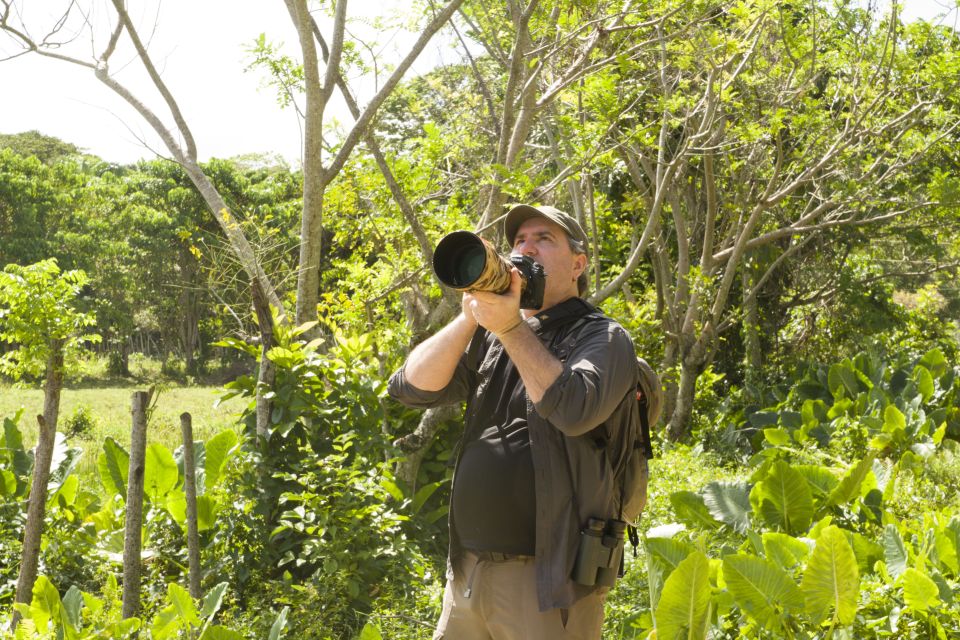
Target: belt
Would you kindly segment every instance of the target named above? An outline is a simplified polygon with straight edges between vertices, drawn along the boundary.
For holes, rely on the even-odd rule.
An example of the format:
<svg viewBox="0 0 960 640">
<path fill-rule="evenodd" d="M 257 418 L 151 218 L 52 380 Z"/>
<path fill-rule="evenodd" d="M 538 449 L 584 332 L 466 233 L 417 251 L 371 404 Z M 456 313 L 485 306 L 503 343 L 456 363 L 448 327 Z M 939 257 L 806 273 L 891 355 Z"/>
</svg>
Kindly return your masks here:
<svg viewBox="0 0 960 640">
<path fill-rule="evenodd" d="M 514 554 L 490 551 L 485 551 L 467 550 L 467 552 L 476 556 L 479 561 L 498 562 L 502 562 L 514 560 L 532 560 L 533 556 L 518 554 Z"/>
</svg>

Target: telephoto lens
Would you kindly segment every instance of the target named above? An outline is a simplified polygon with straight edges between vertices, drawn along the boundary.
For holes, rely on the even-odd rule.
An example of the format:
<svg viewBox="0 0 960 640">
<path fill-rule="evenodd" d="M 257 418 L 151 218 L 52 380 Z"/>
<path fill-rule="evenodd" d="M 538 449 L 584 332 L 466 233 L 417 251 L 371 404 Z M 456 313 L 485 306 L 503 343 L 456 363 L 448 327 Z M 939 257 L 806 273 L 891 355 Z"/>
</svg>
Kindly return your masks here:
<svg viewBox="0 0 960 640">
<path fill-rule="evenodd" d="M 522 280 L 520 306 L 524 309 L 538 309 L 542 308 L 546 274 L 541 265 L 528 256 L 513 256 L 509 259 L 498 254 L 492 244 L 473 233 L 461 230 L 450 233 L 440 240 L 434 252 L 433 264 L 434 272 L 441 283 L 461 292 L 486 291 L 502 294 L 510 289 L 512 267 L 518 268 Z"/>
<path fill-rule="evenodd" d="M 509 289 L 512 264 L 500 256 L 489 242 L 468 231 L 455 231 L 442 238 L 435 249 L 433 261 L 434 272 L 442 283 L 460 291 L 472 291 L 477 290 L 503 293 Z"/>
</svg>

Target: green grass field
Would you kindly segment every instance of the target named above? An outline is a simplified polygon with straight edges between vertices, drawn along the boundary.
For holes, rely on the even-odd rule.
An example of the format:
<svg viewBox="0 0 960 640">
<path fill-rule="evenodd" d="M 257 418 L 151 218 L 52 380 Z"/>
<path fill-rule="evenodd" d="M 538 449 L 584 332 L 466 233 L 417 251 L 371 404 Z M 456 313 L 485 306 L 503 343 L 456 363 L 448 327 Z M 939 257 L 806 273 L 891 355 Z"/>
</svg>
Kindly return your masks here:
<svg viewBox="0 0 960 640">
<path fill-rule="evenodd" d="M 82 407 L 92 419 L 88 430 L 70 437 L 70 445 L 84 449 L 78 468 L 81 478 L 95 472 L 96 461 L 106 437 L 111 436 L 125 448 L 129 448 L 131 424 L 131 396 L 134 391 L 146 390 L 146 386 L 65 389 L 62 393 L 58 431 L 67 433 L 70 420 Z M 188 411 L 193 419 L 194 440 L 204 440 L 225 428 L 235 428 L 238 416 L 244 407 L 244 401 L 239 398 L 232 398 L 216 407 L 214 405 L 223 392 L 221 388 L 193 386 L 160 389 L 148 426 L 147 442 L 160 442 L 173 451 L 181 444 L 180 414 Z M 0 391 L 0 419 L 12 417 L 23 407 L 24 411 L 19 423 L 27 447 L 35 445 L 37 434 L 36 415 L 43 412 L 43 390 L 1 386 Z"/>
</svg>

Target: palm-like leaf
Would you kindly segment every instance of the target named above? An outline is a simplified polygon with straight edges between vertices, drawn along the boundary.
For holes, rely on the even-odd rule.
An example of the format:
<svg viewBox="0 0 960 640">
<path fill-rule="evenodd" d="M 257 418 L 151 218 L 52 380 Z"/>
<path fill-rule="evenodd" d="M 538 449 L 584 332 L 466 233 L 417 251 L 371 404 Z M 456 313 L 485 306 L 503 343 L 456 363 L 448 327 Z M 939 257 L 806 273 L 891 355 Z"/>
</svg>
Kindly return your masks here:
<svg viewBox="0 0 960 640">
<path fill-rule="evenodd" d="M 798 565 L 809 555 L 810 549 L 805 542 L 786 534 L 775 532 L 767 532 L 762 534 L 762 543 L 766 557 L 784 569 L 788 570 Z"/>
<path fill-rule="evenodd" d="M 745 554 L 725 556 L 722 565 L 724 580 L 737 605 L 749 616 L 766 628 L 772 630 L 783 627 L 783 618 L 782 613 L 802 610 L 804 606 L 804 597 L 794 580 L 784 571 L 767 559 Z"/>
<path fill-rule="evenodd" d="M 648 538 L 645 544 L 648 556 L 648 581 L 651 603 L 651 608 L 655 609 L 660 598 L 664 582 L 679 564 L 692 553 L 694 547 L 684 542 L 667 538 Z"/>
<path fill-rule="evenodd" d="M 834 620 L 844 624 L 852 623 L 856 615 L 859 586 L 859 571 L 854 553 L 843 531 L 835 526 L 828 526 L 821 532 L 804 574 L 801 586 L 805 597 L 807 612 L 815 624 L 819 624 L 834 609 Z"/>
<path fill-rule="evenodd" d="M 767 524 L 781 528 L 792 535 L 803 532 L 809 528 L 814 512 L 812 496 L 809 486 L 804 476 L 792 468 L 787 462 L 780 460 L 772 466 L 766 478 L 755 486 L 751 493 L 751 502 Z"/>
<path fill-rule="evenodd" d="M 730 526 L 740 533 L 745 533 L 749 526 L 751 507 L 749 497 L 750 486 L 745 483 L 711 482 L 703 490 L 704 501 L 711 515 L 716 519 Z"/>
<path fill-rule="evenodd" d="M 710 602 L 709 561 L 701 551 L 694 551 L 676 567 L 664 584 L 660 600 L 655 610 L 657 637 L 662 640 L 672 640 L 680 638 L 693 640 L 705 638 Z"/>
</svg>

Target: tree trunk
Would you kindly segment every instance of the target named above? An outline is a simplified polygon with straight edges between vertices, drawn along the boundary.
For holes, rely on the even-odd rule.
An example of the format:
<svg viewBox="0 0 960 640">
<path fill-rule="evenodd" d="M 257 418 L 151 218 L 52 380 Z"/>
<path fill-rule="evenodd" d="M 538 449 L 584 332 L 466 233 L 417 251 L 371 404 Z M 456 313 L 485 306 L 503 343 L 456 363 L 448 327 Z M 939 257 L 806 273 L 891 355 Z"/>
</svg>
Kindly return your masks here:
<svg viewBox="0 0 960 640">
<path fill-rule="evenodd" d="M 192 254 L 186 251 L 181 251 L 180 272 L 181 287 L 179 295 L 180 321 L 180 335 L 187 373 L 196 377 L 199 368 L 196 356 L 200 341 L 199 336 L 199 303 L 196 282 L 197 263 Z"/>
<path fill-rule="evenodd" d="M 57 419 L 60 413 L 60 391 L 63 387 L 63 340 L 52 340 L 50 347 L 50 357 L 47 361 L 47 375 L 43 397 L 43 415 L 36 418 L 40 426 L 33 466 L 33 481 L 30 487 L 30 501 L 27 507 L 27 523 L 23 533 L 23 548 L 20 555 L 20 574 L 17 580 L 17 590 L 13 601 L 29 604 L 33 597 L 33 586 L 37 579 L 37 569 L 40 559 L 40 541 L 43 535 L 43 521 L 47 505 L 47 486 L 50 481 L 50 470 L 57 433 Z M 16 629 L 21 615 L 15 610 L 10 623 L 10 631 Z"/>
<path fill-rule="evenodd" d="M 256 419 L 257 447 L 264 447 L 269 430 L 272 402 L 265 396 L 272 388 L 275 377 L 275 366 L 266 355 L 274 345 L 274 337 L 273 316 L 265 294 L 255 281 L 251 290 L 253 302 L 259 325 L 261 340 L 261 356 L 256 389 Z"/>
<path fill-rule="evenodd" d="M 51 354 L 48 360 L 45 385 L 44 414 L 37 416 L 39 426 L 38 443 L 36 448 L 32 482 L 22 548 L 20 569 L 15 596 L 15 602 L 29 604 L 32 599 L 32 590 L 37 577 L 38 565 L 49 479 L 54 448 L 59 409 L 60 395 L 63 379 L 63 340 L 54 340 L 51 344 Z M 11 622 L 11 632 L 15 629 L 21 617 L 18 612 L 14 611 Z"/>
<path fill-rule="evenodd" d="M 191 416 L 188 412 L 180 415 L 184 457 L 184 487 L 186 503 L 186 515 L 188 558 L 189 588 L 191 596 L 195 599 L 200 599 L 202 595 L 200 582 L 201 578 L 200 550 L 199 546 L 196 485 L 193 433 Z"/>
<path fill-rule="evenodd" d="M 690 432 L 690 421 L 692 416 L 696 390 L 696 382 L 703 368 L 692 366 L 683 360 L 680 369 L 680 378 L 675 397 L 675 405 L 667 429 L 667 434 L 671 441 L 680 441 L 686 438 Z"/>
<path fill-rule="evenodd" d="M 762 349 L 760 339 L 759 312 L 757 299 L 756 295 L 749 295 L 756 284 L 754 272 L 748 261 L 745 261 L 742 278 L 742 287 L 744 299 L 742 327 L 745 354 L 744 367 L 744 378 L 746 391 L 751 400 L 760 400 L 754 396 L 758 386 L 758 379 L 762 364 Z"/>
<path fill-rule="evenodd" d="M 125 527 L 123 573 L 122 619 L 136 616 L 139 610 L 141 573 L 141 539 L 144 487 L 144 476 L 147 418 L 146 414 L 150 399 L 150 392 L 140 392 L 132 393 L 132 426 L 125 519 Z"/>
<path fill-rule="evenodd" d="M 420 465 L 430 445 L 443 422 L 454 419 L 460 407 L 449 405 L 429 409 L 424 413 L 418 426 L 414 432 L 397 440 L 394 444 L 406 454 L 398 461 L 395 471 L 395 477 L 413 492 L 416 492 L 416 481 Z"/>
<path fill-rule="evenodd" d="M 708 322 L 696 338 L 689 333 L 683 333 L 680 337 L 680 362 L 679 381 L 675 397 L 675 405 L 667 429 L 667 434 L 671 441 L 682 441 L 690 435 L 691 427 L 690 421 L 693 413 L 697 380 L 711 361 L 717 338 Z"/>
</svg>

